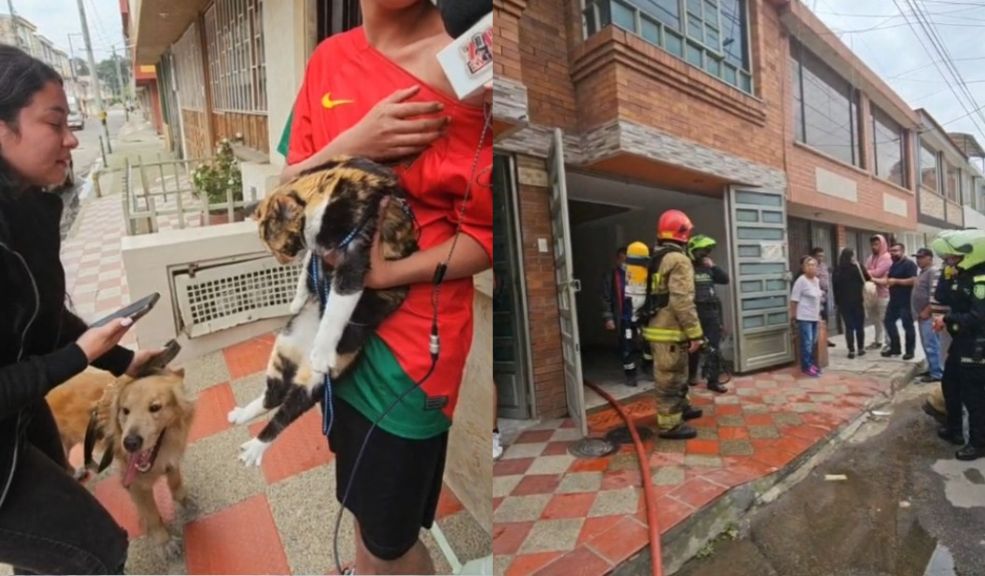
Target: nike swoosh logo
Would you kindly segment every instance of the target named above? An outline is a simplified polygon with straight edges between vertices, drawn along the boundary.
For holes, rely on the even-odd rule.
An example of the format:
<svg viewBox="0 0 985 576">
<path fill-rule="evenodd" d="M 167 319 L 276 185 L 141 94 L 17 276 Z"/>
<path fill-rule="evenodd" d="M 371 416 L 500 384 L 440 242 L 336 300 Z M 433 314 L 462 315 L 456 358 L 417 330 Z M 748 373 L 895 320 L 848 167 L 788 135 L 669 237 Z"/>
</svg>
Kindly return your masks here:
<svg viewBox="0 0 985 576">
<path fill-rule="evenodd" d="M 353 100 L 332 100 L 330 92 L 326 92 L 323 97 L 321 102 L 323 107 L 327 109 L 332 109 L 335 107 L 346 104 L 350 104 L 354 102 Z"/>
</svg>

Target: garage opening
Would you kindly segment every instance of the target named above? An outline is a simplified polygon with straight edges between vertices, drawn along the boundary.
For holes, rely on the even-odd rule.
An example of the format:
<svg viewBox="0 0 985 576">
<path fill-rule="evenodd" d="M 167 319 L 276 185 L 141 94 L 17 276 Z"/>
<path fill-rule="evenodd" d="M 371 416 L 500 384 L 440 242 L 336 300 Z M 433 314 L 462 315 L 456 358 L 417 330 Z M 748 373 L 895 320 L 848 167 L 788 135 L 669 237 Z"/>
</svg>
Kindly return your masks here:
<svg viewBox="0 0 985 576">
<path fill-rule="evenodd" d="M 625 386 L 617 332 L 606 330 L 604 325 L 602 296 L 603 284 L 611 276 L 617 248 L 639 240 L 652 247 L 656 240 L 656 223 L 661 213 L 669 209 L 679 209 L 688 214 L 695 226 L 695 232 L 710 236 L 719 242 L 711 256 L 717 265 L 729 271 L 725 193 L 717 196 L 681 192 L 568 171 L 567 178 L 568 208 L 574 275 L 580 281 L 581 289 L 577 294 L 577 306 L 583 379 L 598 384 L 619 400 L 653 390 L 652 371 L 639 370 L 638 387 Z M 734 349 L 732 318 L 732 284 L 716 287 L 722 304 L 725 327 L 722 350 L 726 358 L 733 359 Z M 585 392 L 585 409 L 590 410 L 604 405 L 606 401 L 586 387 Z"/>
</svg>

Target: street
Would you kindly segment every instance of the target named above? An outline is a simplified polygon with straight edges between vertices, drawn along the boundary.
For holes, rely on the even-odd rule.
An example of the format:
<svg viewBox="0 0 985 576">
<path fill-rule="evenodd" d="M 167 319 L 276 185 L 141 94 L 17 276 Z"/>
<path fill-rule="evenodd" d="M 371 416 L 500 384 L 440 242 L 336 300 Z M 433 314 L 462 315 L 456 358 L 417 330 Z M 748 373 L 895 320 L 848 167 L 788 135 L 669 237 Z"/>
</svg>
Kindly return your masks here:
<svg viewBox="0 0 985 576">
<path fill-rule="evenodd" d="M 86 118 L 84 130 L 74 132 L 79 141 L 79 146 L 73 152 L 73 160 L 75 176 L 80 180 L 87 175 L 93 163 L 100 155 L 100 149 L 99 136 L 103 135 L 103 130 L 95 111 Z M 108 111 L 108 128 L 112 138 L 116 138 L 119 131 L 125 121 L 125 111 L 121 108 L 113 108 Z"/>
<path fill-rule="evenodd" d="M 985 573 L 985 461 L 960 462 L 952 458 L 955 448 L 936 437 L 937 423 L 920 410 L 926 388 L 912 383 L 860 428 L 853 437 L 786 494 L 750 515 L 739 528 L 737 540 L 724 539 L 682 568 L 680 576 L 719 576 L 723 574 L 767 576 L 862 576 L 891 575 L 937 576 L 979 576 Z"/>
</svg>

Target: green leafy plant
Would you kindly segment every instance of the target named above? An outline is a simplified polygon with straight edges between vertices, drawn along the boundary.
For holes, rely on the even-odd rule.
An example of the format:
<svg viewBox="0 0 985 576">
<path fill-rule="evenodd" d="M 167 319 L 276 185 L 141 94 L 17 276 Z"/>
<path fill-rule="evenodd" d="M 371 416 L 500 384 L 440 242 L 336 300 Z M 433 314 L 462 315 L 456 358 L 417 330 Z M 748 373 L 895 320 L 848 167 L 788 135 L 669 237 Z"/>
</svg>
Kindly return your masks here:
<svg viewBox="0 0 985 576">
<path fill-rule="evenodd" d="M 243 200 L 242 187 L 242 175 L 239 164 L 234 154 L 230 140 L 223 138 L 217 147 L 215 156 L 209 161 L 198 165 L 192 172 L 192 181 L 198 196 L 206 198 L 209 206 L 222 205 L 228 201 L 228 191 L 232 189 L 232 197 L 234 202 L 239 202 Z"/>
</svg>

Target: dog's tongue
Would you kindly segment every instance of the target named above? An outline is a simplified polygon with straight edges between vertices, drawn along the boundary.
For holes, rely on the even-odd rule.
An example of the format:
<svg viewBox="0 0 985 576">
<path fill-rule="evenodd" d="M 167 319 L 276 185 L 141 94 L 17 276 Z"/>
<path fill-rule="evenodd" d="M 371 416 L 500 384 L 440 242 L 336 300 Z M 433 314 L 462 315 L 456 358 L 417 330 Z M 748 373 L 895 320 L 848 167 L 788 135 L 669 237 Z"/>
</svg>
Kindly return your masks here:
<svg viewBox="0 0 985 576">
<path fill-rule="evenodd" d="M 139 453 L 130 453 L 128 460 L 127 467 L 124 473 L 123 486 L 128 487 L 132 484 L 138 472 L 138 465 L 140 460 Z"/>
</svg>

